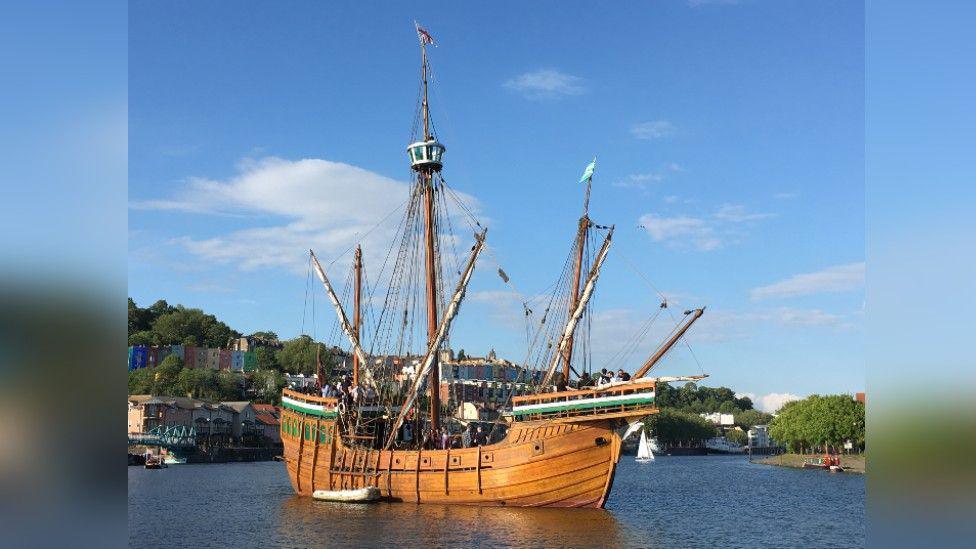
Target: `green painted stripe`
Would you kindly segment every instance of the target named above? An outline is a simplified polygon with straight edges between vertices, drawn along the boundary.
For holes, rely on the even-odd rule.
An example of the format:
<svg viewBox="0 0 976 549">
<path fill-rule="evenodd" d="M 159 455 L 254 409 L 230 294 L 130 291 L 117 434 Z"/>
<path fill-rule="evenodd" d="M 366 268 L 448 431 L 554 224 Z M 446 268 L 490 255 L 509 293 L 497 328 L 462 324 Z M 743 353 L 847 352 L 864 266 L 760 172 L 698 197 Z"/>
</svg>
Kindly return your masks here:
<svg viewBox="0 0 976 549">
<path fill-rule="evenodd" d="M 513 415 L 524 415 L 542 413 L 547 413 L 557 411 L 590 409 L 624 405 L 642 403 L 654 403 L 654 396 L 649 397 L 638 395 L 633 398 L 627 399 L 623 399 L 611 402 L 588 402 L 584 401 L 573 403 L 562 403 L 549 406 L 523 410 L 513 409 Z"/>
<path fill-rule="evenodd" d="M 333 411 L 318 410 L 313 408 L 308 408 L 283 400 L 282 402 L 283 406 L 294 411 L 325 418 L 333 418 L 337 416 L 337 412 Z"/>
</svg>

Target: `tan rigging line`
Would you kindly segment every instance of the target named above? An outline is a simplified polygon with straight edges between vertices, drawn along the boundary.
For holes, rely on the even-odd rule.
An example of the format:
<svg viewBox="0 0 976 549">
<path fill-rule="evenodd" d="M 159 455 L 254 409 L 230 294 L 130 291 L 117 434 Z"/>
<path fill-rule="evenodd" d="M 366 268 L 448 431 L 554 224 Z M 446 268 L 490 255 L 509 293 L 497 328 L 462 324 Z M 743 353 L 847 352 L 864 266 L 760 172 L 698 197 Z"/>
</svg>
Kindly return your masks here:
<svg viewBox="0 0 976 549">
<path fill-rule="evenodd" d="M 652 291 L 656 293 L 661 298 L 663 302 L 667 302 L 667 298 L 665 294 L 658 290 L 651 282 L 624 253 L 618 252 L 617 255 L 623 259 L 630 269 L 650 287 Z"/>
<path fill-rule="evenodd" d="M 334 258 L 325 268 L 329 268 L 345 255 L 354 249 L 356 246 L 361 244 L 363 240 L 386 221 L 391 216 L 402 208 L 411 200 L 409 198 L 401 203 L 383 217 L 379 222 L 375 224 L 367 231 L 361 235 L 357 235 L 358 237 L 354 243 Z"/>
</svg>

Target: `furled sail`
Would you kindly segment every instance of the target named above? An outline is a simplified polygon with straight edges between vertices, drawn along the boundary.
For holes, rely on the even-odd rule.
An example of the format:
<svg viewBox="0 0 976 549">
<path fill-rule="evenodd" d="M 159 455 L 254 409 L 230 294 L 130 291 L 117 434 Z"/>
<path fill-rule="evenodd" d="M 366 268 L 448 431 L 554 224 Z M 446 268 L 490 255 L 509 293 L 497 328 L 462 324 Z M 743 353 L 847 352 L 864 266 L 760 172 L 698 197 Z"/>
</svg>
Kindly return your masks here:
<svg viewBox="0 0 976 549">
<path fill-rule="evenodd" d="M 563 356 L 569 340 L 574 332 L 594 289 L 596 281 L 599 276 L 600 268 L 608 252 L 614 228 L 611 227 L 589 273 L 587 280 L 577 306 L 572 315 L 568 320 L 562 337 L 548 369 L 541 383 L 543 387 L 550 383 L 556 367 Z"/>
<path fill-rule="evenodd" d="M 365 354 L 361 347 L 359 339 L 352 328 L 347 316 L 325 272 L 313 251 L 309 250 L 312 261 L 317 275 L 325 287 L 328 295 L 336 310 L 337 315 L 342 330 L 349 340 L 352 346 L 352 349 L 361 364 L 365 366 L 368 362 Z M 376 385 L 368 368 L 364 368 L 365 372 L 365 376 L 370 385 Z"/>
</svg>

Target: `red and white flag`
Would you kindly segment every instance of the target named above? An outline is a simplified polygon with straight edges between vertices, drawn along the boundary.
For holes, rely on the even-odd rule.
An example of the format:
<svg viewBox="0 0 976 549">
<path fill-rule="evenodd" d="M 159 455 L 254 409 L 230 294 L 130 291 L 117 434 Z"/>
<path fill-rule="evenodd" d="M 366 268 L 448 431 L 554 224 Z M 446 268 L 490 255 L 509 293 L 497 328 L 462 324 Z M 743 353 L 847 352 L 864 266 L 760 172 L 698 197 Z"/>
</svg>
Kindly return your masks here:
<svg viewBox="0 0 976 549">
<path fill-rule="evenodd" d="M 434 40 L 430 33 L 420 26 L 415 22 L 416 27 L 419 39 L 423 44 L 428 44 L 435 45 Z"/>
</svg>

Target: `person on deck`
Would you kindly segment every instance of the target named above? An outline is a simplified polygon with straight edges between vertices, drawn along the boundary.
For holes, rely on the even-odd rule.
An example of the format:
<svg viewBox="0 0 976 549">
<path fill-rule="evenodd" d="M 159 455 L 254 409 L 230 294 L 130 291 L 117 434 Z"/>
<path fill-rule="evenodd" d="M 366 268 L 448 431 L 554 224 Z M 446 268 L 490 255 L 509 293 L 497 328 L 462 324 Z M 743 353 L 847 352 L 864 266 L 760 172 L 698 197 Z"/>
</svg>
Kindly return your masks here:
<svg viewBox="0 0 976 549">
<path fill-rule="evenodd" d="M 593 385 L 593 380 L 588 372 L 584 372 L 581 376 L 578 382 L 578 388 L 582 389 L 594 386 Z"/>
<path fill-rule="evenodd" d="M 467 448 L 472 445 L 472 434 L 471 423 L 462 433 L 461 438 L 462 447 Z"/>
<path fill-rule="evenodd" d="M 632 380 L 630 374 L 626 372 L 621 368 L 620 370 L 619 368 L 617 375 L 617 379 L 620 381 L 628 381 Z"/>
<path fill-rule="evenodd" d="M 598 386 L 603 386 L 611 383 L 612 379 L 612 374 L 609 373 L 605 367 L 601 372 L 598 384 Z"/>
<path fill-rule="evenodd" d="M 450 446 L 450 436 L 447 428 L 443 428 L 441 436 L 441 449 L 448 449 Z"/>
<path fill-rule="evenodd" d="M 474 436 L 474 444 L 478 446 L 482 446 L 487 445 L 488 440 L 488 436 L 483 427 L 479 425 Z"/>
</svg>

